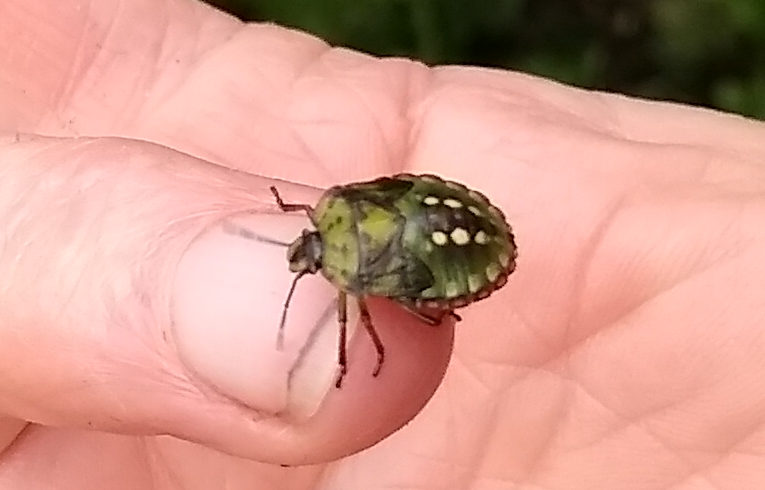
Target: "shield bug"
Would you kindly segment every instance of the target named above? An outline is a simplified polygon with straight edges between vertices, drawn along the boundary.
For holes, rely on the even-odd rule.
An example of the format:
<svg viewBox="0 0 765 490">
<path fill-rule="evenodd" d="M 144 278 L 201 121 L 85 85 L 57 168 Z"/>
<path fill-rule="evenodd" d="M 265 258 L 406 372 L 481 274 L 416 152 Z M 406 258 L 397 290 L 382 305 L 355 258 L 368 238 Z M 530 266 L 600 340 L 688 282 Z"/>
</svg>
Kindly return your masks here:
<svg viewBox="0 0 765 490">
<path fill-rule="evenodd" d="M 274 186 L 270 188 L 283 212 L 304 211 L 316 230 L 305 230 L 288 248 L 289 269 L 297 274 L 287 296 L 279 328 L 279 346 L 283 337 L 287 311 L 298 280 L 306 274 L 320 271 L 338 290 L 338 315 L 339 331 L 338 362 L 340 371 L 335 384 L 339 388 L 346 373 L 346 307 L 348 294 L 357 299 L 362 323 L 374 343 L 378 360 L 372 376 L 378 375 L 384 361 L 384 346 L 375 329 L 365 301 L 366 296 L 379 296 L 391 298 L 429 324 L 438 325 L 447 314 L 459 319 L 453 310 L 487 297 L 506 283 L 508 275 L 514 271 L 517 254 L 513 234 L 502 212 L 483 195 L 460 184 L 431 175 L 400 174 L 369 181 L 332 187 L 323 194 L 316 205 L 285 203 Z"/>
</svg>

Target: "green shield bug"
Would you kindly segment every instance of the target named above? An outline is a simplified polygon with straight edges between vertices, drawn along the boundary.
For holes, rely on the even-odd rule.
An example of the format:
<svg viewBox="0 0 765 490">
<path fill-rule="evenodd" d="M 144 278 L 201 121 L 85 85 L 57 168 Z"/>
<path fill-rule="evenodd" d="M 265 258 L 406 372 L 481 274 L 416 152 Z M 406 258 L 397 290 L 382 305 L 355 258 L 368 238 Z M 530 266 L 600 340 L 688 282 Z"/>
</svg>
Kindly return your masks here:
<svg viewBox="0 0 765 490">
<path fill-rule="evenodd" d="M 484 195 L 455 182 L 447 181 L 433 175 L 400 174 L 369 181 L 332 187 L 323 194 L 316 205 L 285 203 L 274 186 L 270 188 L 283 212 L 305 211 L 316 230 L 305 230 L 288 248 L 289 269 L 297 274 L 288 293 L 279 328 L 279 342 L 281 346 L 288 307 L 297 282 L 303 275 L 320 271 L 338 290 L 338 315 L 339 331 L 338 362 L 340 369 L 335 385 L 339 388 L 347 371 L 346 352 L 347 295 L 355 296 L 358 304 L 362 323 L 374 343 L 378 360 L 372 376 L 377 376 L 384 362 L 384 346 L 375 329 L 365 302 L 366 296 L 379 296 L 391 298 L 431 325 L 438 325 L 447 314 L 459 319 L 453 310 L 485 298 L 504 285 L 514 269 L 517 252 L 512 231 L 501 211 L 490 203 Z"/>
</svg>

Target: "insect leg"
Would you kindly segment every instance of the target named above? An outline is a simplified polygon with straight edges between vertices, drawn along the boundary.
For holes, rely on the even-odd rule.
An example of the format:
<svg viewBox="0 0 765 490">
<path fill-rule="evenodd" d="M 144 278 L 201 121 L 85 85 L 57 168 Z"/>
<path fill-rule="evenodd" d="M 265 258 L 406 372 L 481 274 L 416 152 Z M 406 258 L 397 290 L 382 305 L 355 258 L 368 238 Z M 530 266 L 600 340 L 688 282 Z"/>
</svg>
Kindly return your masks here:
<svg viewBox="0 0 765 490">
<path fill-rule="evenodd" d="M 347 330 L 347 294 L 343 291 L 338 291 L 338 324 L 339 328 L 338 347 L 338 363 L 340 370 L 335 384 L 336 388 L 341 388 L 342 381 L 347 372 L 347 359 L 346 352 Z"/>
<path fill-rule="evenodd" d="M 456 321 L 461 321 L 461 317 L 452 310 L 441 311 L 438 315 L 431 315 L 420 310 L 413 304 L 403 302 L 399 303 L 412 314 L 422 321 L 432 326 L 438 326 L 442 324 L 443 320 L 446 316 L 451 316 Z"/>
<path fill-rule="evenodd" d="M 280 196 L 276 187 L 272 186 L 271 185 L 270 190 L 274 196 L 278 205 L 282 211 L 287 212 L 301 211 L 305 211 L 310 218 L 313 214 L 313 207 L 309 205 L 305 204 L 301 204 L 285 203 Z"/>
<path fill-rule="evenodd" d="M 384 346 L 373 325 L 371 317 L 366 304 L 363 298 L 359 296 L 358 303 L 362 322 L 366 330 L 374 344 L 377 355 L 377 364 L 372 373 L 373 377 L 378 375 L 384 362 Z"/>
</svg>

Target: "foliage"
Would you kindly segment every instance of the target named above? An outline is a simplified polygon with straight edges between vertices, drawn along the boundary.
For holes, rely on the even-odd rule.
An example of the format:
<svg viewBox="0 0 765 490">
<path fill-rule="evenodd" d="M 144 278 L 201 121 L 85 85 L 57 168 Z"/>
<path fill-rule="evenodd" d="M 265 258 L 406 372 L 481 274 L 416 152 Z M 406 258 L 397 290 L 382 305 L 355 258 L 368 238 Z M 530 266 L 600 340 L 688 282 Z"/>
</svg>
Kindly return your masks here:
<svg viewBox="0 0 765 490">
<path fill-rule="evenodd" d="M 380 55 L 407 56 L 435 64 L 452 63 L 501 67 L 533 73 L 581 86 L 654 98 L 674 100 L 719 108 L 765 119 L 765 0 L 340 0 L 211 0 L 217 5 L 247 20 L 271 21 L 315 33 L 329 42 Z"/>
</svg>

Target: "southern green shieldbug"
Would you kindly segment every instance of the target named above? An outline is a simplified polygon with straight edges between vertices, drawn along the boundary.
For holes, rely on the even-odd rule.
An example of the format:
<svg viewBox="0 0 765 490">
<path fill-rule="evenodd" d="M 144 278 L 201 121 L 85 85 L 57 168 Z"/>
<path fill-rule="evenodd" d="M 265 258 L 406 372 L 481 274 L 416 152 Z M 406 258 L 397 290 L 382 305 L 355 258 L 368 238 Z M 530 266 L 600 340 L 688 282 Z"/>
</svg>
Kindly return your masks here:
<svg viewBox="0 0 765 490">
<path fill-rule="evenodd" d="M 353 295 L 358 303 L 362 323 L 375 345 L 378 360 L 372 376 L 378 375 L 384 361 L 384 346 L 373 325 L 365 300 L 365 296 L 379 296 L 391 298 L 431 325 L 438 325 L 447 314 L 459 319 L 452 311 L 484 298 L 505 284 L 508 275 L 514 271 L 517 253 L 512 232 L 502 212 L 490 203 L 484 195 L 461 184 L 430 175 L 399 174 L 370 181 L 332 187 L 324 193 L 316 205 L 284 203 L 275 187 L 271 188 L 281 211 L 305 211 L 315 227 L 314 231 L 305 230 L 288 248 L 289 270 L 297 273 L 286 299 L 279 329 L 279 344 L 282 340 L 288 307 L 297 282 L 303 275 L 320 271 L 338 290 L 338 316 L 339 330 L 338 363 L 341 369 L 335 384 L 339 388 L 347 371 L 346 352 L 347 295 Z"/>
</svg>

